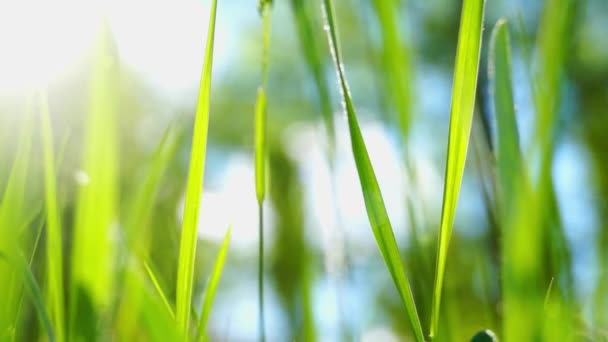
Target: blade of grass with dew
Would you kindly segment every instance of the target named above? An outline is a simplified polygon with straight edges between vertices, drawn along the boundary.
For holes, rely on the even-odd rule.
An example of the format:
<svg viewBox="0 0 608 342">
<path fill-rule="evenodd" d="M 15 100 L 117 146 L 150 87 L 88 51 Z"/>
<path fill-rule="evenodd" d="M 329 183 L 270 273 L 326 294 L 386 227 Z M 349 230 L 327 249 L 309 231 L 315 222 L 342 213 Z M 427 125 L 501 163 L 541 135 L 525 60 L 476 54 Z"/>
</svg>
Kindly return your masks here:
<svg viewBox="0 0 608 342">
<path fill-rule="evenodd" d="M 310 2 L 305 0 L 291 0 L 291 7 L 294 14 L 296 27 L 301 48 L 305 58 L 308 69 L 314 80 L 320 104 L 321 112 L 324 120 L 329 143 L 329 159 L 333 161 L 333 156 L 335 148 L 335 128 L 330 94 L 328 85 L 324 75 L 324 65 L 313 28 L 312 17 L 310 10 Z"/>
<path fill-rule="evenodd" d="M 336 70 L 341 95 L 347 116 L 353 153 L 361 185 L 369 221 L 380 250 L 406 309 L 414 335 L 417 341 L 425 341 L 408 279 L 400 255 L 399 251 L 376 177 L 359 126 L 344 72 L 338 42 L 337 30 L 334 20 L 332 0 L 324 0 L 323 7 L 328 39 Z"/>
<path fill-rule="evenodd" d="M 207 324 L 215 296 L 216 291 L 222 274 L 229 245 L 231 234 L 231 227 L 228 228 L 219 251 L 211 274 L 207 284 L 204 296 L 200 318 L 198 325 L 196 341 L 202 342 L 205 336 Z"/>
<path fill-rule="evenodd" d="M 117 219 L 118 197 L 118 138 L 117 134 L 118 104 L 118 83 L 119 63 L 115 46 L 108 22 L 104 20 L 101 24 L 93 56 L 89 88 L 88 111 L 85 121 L 85 134 L 82 152 L 82 173 L 86 175 L 86 182 L 79 185 L 77 196 L 71 260 L 71 274 L 69 328 L 70 340 L 82 338 L 87 339 L 96 339 L 98 322 L 103 321 L 102 317 L 108 314 L 114 293 L 114 255 L 115 251 L 111 234 Z"/>
<path fill-rule="evenodd" d="M 26 192 L 33 131 L 33 98 L 27 98 L 19 135 L 19 140 L 17 149 L 0 206 L 0 251 L 9 257 L 16 255 L 18 251 L 18 242 L 16 237 L 21 229 L 25 225 L 26 205 L 25 196 Z M 0 307 L 0 338 L 12 338 L 15 332 L 19 299 L 18 291 L 22 286 L 22 278 L 15 270 L 5 263 L 0 263 L 0 293 L 4 294 Z"/>
<path fill-rule="evenodd" d="M 56 335 L 57 341 L 65 341 L 65 336 L 64 288 L 63 281 L 63 265 L 62 228 L 60 218 L 57 194 L 57 189 L 55 169 L 55 159 L 53 149 L 53 139 L 47 94 L 44 90 L 40 95 L 40 116 L 44 165 L 45 201 L 46 223 L 46 241 L 47 285 L 49 289 L 49 301 L 51 317 Z"/>
<path fill-rule="evenodd" d="M 455 65 L 450 116 L 450 122 L 444 191 L 436 261 L 435 278 L 432 301 L 430 331 L 429 335 L 432 340 L 436 336 L 439 320 L 439 314 L 443 281 L 447 259 L 447 253 L 452 230 L 465 163 L 474 108 L 481 43 L 481 38 L 485 0 L 464 0 L 462 10 Z"/>
<path fill-rule="evenodd" d="M 27 293 L 29 294 L 33 303 L 43 328 L 46 332 L 49 341 L 54 342 L 55 340 L 55 336 L 51 321 L 45 306 L 43 296 L 34 276 L 30 269 L 27 261 L 23 255 L 18 252 L 12 256 L 0 251 L 0 259 L 4 259 L 5 263 L 22 275 Z"/>
<path fill-rule="evenodd" d="M 205 52 L 195 119 L 189 171 L 188 176 L 178 262 L 176 312 L 176 318 L 179 329 L 185 338 L 188 334 L 190 319 L 195 256 L 196 252 L 198 217 L 203 185 L 209 117 L 214 38 L 217 6 L 217 0 L 212 0 L 211 5 Z"/>
</svg>

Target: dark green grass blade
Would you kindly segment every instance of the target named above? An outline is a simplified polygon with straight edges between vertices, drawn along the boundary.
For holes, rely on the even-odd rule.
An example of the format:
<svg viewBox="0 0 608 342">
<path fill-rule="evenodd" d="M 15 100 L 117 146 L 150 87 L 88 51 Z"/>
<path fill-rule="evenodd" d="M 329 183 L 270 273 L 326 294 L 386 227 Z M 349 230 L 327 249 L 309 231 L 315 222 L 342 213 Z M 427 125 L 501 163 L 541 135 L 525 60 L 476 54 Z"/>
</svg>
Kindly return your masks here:
<svg viewBox="0 0 608 342">
<path fill-rule="evenodd" d="M 43 91 L 40 95 L 40 116 L 43 154 L 44 158 L 45 199 L 46 225 L 46 247 L 47 281 L 50 308 L 52 315 L 53 324 L 58 341 L 65 341 L 65 336 L 64 328 L 65 324 L 64 299 L 63 264 L 62 229 L 59 210 L 55 169 L 55 160 L 53 148 L 53 136 L 48 105 L 47 93 Z"/>
<path fill-rule="evenodd" d="M 339 86 L 348 121 L 353 152 L 361 185 L 368 216 L 372 229 L 380 250 L 406 308 L 412 329 L 417 341 L 423 341 L 424 338 L 409 282 L 407 278 L 396 241 L 376 178 L 359 126 L 344 73 L 341 59 L 333 13 L 333 6 L 331 0 L 324 0 L 323 5 L 329 44 L 333 56 L 339 82 Z"/>
<path fill-rule="evenodd" d="M 436 261 L 435 280 L 431 313 L 430 338 L 435 337 L 438 325 L 442 289 L 448 250 L 465 163 L 474 107 L 481 42 L 481 35 L 485 0 L 465 0 L 462 9 L 453 84 L 447 159 L 441 221 L 438 242 L 438 249 Z"/>
<path fill-rule="evenodd" d="M 191 154 L 186 193 L 178 263 L 176 313 L 177 324 L 182 334 L 187 335 L 190 319 L 195 255 L 196 251 L 198 216 L 203 185 L 209 116 L 211 81 L 217 0 L 212 0 L 211 6 L 208 32 L 196 113 Z"/>
<path fill-rule="evenodd" d="M 196 341 L 203 342 L 208 320 L 217 288 L 222 274 L 229 245 L 231 234 L 231 227 L 229 227 L 226 232 L 225 236 L 218 254 L 211 274 L 207 284 L 203 301 L 200 319 L 198 324 Z"/>
</svg>

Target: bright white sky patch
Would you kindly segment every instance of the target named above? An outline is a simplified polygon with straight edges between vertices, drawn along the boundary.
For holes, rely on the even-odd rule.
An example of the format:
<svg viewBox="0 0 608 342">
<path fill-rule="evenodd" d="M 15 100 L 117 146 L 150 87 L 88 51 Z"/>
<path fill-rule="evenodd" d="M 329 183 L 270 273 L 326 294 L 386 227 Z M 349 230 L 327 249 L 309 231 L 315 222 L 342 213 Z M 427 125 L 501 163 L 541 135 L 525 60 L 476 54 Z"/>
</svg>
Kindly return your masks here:
<svg viewBox="0 0 608 342">
<path fill-rule="evenodd" d="M 33 90 L 65 75 L 90 53 L 103 17 L 107 18 L 117 44 L 121 61 L 142 76 L 148 82 L 168 95 L 194 89 L 198 86 L 209 16 L 209 1 L 193 0 L 161 0 L 155 1 L 133 0 L 59 0 L 49 1 L 20 0 L 0 2 L 0 93 L 19 93 Z M 237 17 L 244 12 L 237 7 L 218 5 L 214 58 L 217 64 L 227 60 L 228 44 L 235 37 L 234 20 L 227 20 L 229 13 Z"/>
</svg>

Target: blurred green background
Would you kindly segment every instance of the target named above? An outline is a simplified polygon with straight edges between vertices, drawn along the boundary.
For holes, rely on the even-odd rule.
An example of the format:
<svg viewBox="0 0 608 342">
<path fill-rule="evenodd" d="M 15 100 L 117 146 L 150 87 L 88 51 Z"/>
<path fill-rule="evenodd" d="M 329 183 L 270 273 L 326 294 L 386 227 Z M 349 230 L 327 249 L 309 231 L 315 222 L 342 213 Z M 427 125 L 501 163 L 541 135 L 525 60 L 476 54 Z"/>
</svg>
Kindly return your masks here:
<svg viewBox="0 0 608 342">
<path fill-rule="evenodd" d="M 118 217 L 112 229 L 112 245 L 118 255 L 127 248 L 123 227 L 128 218 L 130 200 L 150 169 L 153 154 L 169 126 L 175 127 L 177 148 L 160 183 L 146 227 L 151 232 L 150 262 L 169 298 L 174 299 L 179 238 L 193 122 L 208 16 L 208 3 L 202 0 L 85 2 L 61 0 L 40 4 L 33 1 L 0 4 L 0 191 L 4 192 L 34 91 L 46 86 L 55 139 L 59 199 L 64 230 L 64 258 L 70 261 L 75 193 L 88 179 L 81 167 L 92 50 L 102 17 L 107 17 L 119 62 L 117 86 L 118 113 L 115 139 L 118 149 Z M 312 333 L 321 341 L 347 340 L 384 341 L 411 339 L 404 311 L 369 228 L 323 28 L 319 1 L 276 0 L 273 5 L 268 84 L 269 197 L 266 203 L 266 326 L 268 341 L 304 340 Z M 372 2 L 357 0 L 335 1 L 344 61 L 361 126 L 412 285 L 423 327 L 428 327 L 447 144 L 450 98 L 461 2 L 456 0 L 395 0 L 397 23 L 409 61 L 408 86 L 411 90 L 408 136 L 402 139 L 398 114 L 389 87 L 393 71 L 384 59 L 381 22 Z M 570 7 L 563 42 L 565 51 L 553 141 L 550 181 L 554 190 L 555 207 L 547 224 L 560 225 L 566 239 L 557 252 L 567 256 L 558 275 L 554 265 L 544 264 L 547 278 L 556 277 L 555 291 L 575 302 L 575 340 L 607 340 L 608 328 L 608 2 L 604 0 L 575 0 Z M 211 340 L 254 341 L 257 329 L 257 208 L 254 179 L 253 124 L 256 90 L 261 80 L 262 26 L 255 1 L 224 0 L 218 4 L 208 153 L 200 219 L 195 282 L 195 303 L 199 301 L 227 225 L 233 226 L 230 250 L 209 323 Z M 501 16 L 509 20 L 512 39 L 514 95 L 523 153 L 538 133 L 529 78 L 534 65 L 538 27 L 543 13 L 544 1 L 496 0 L 487 2 L 474 126 L 447 266 L 440 335 L 449 340 L 465 340 L 486 327 L 500 332 L 501 308 L 500 265 L 511 261 L 501 259 L 492 189 L 488 179 L 493 173 L 490 136 L 494 130 L 487 75 L 489 30 Z M 35 217 L 43 204 L 41 140 L 35 128 L 25 190 L 26 206 Z M 319 74 L 328 88 L 336 133 L 335 160 L 331 162 L 323 116 L 324 104 L 306 57 L 312 43 L 320 57 Z M 32 252 L 38 217 L 19 234 L 25 256 Z M 301 42 L 296 20 L 304 12 L 313 24 L 311 39 Z M 35 275 L 44 270 L 44 253 L 36 253 L 31 265 Z M 36 326 L 35 311 L 27 309 L 22 324 Z M 37 331 L 20 331 L 20 340 L 36 339 Z M 117 257 L 115 269 L 118 273 L 124 259 Z M 539 169 L 532 159 L 530 170 Z M 120 302 L 120 290 L 112 301 Z"/>
</svg>

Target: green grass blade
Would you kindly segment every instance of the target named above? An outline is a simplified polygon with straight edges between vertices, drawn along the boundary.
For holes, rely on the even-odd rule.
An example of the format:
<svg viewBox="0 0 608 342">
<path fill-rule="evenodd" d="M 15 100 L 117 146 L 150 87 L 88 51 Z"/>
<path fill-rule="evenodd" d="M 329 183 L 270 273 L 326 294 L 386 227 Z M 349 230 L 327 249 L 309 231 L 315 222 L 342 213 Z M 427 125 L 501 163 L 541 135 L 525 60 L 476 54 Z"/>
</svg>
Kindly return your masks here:
<svg viewBox="0 0 608 342">
<path fill-rule="evenodd" d="M 506 20 L 499 20 L 492 31 L 489 54 L 488 73 L 491 94 L 494 100 L 494 110 L 496 118 L 497 134 L 496 154 L 499 189 L 499 199 L 502 215 L 507 215 L 511 212 L 516 188 L 523 185 L 522 181 L 523 171 L 523 162 L 519 144 L 519 140 L 512 89 L 511 70 L 510 37 Z"/>
<path fill-rule="evenodd" d="M 390 97 L 398 114 L 398 120 L 404 142 L 408 135 L 411 120 L 410 116 L 411 106 L 411 93 L 409 76 L 410 68 L 410 55 L 408 50 L 402 41 L 399 28 L 399 2 L 392 0 L 378 0 L 372 2 L 380 24 L 382 39 L 382 65 L 386 79 L 387 87 L 390 93 Z"/>
<path fill-rule="evenodd" d="M 49 297 L 50 309 L 56 335 L 58 341 L 65 341 L 65 336 L 64 329 L 65 325 L 63 271 L 63 263 L 62 230 L 58 205 L 56 177 L 54 164 L 55 160 L 53 149 L 53 137 L 46 91 L 40 94 L 40 112 L 42 143 L 44 159 L 44 167 L 46 218 L 46 241 L 47 285 L 49 288 Z"/>
<path fill-rule="evenodd" d="M 195 256 L 196 252 L 198 215 L 203 185 L 209 116 L 211 81 L 217 0 L 212 0 L 204 61 L 200 85 L 198 102 L 196 112 L 189 172 L 188 176 L 179 255 L 178 264 L 176 312 L 176 320 L 181 333 L 187 336 L 190 318 Z"/>
<path fill-rule="evenodd" d="M 97 331 L 90 329 L 92 322 L 105 321 L 101 318 L 107 316 L 114 296 L 114 257 L 116 249 L 113 243 L 112 232 L 117 222 L 118 194 L 118 138 L 117 133 L 118 105 L 119 63 L 112 36 L 108 23 L 103 21 L 95 48 L 92 62 L 89 89 L 88 110 L 85 120 L 85 131 L 81 161 L 82 172 L 87 175 L 87 181 L 79 185 L 77 196 L 71 260 L 71 274 L 69 328 L 70 340 L 96 338 Z"/>
<path fill-rule="evenodd" d="M 324 0 L 323 5 L 329 43 L 337 72 L 340 90 L 348 121 L 352 147 L 369 220 L 377 243 L 406 309 L 412 329 L 417 341 L 425 341 L 408 279 L 400 255 L 388 215 L 385 208 L 382 196 L 359 126 L 344 72 L 337 37 L 337 31 L 333 14 L 333 6 L 331 0 Z"/>
<path fill-rule="evenodd" d="M 437 331 L 442 288 L 448 249 L 465 163 L 474 107 L 481 42 L 481 35 L 485 0 L 464 0 L 462 9 L 453 84 L 448 147 L 442 210 L 437 252 L 435 282 L 433 292 L 433 304 L 431 310 L 430 338 L 434 338 Z"/>
<path fill-rule="evenodd" d="M 181 135 L 176 126 L 171 125 L 165 132 L 159 144 L 154 153 L 147 173 L 139 188 L 137 190 L 129 207 L 128 214 L 126 221 L 126 227 L 129 238 L 129 242 L 130 248 L 138 254 L 144 260 L 147 258 L 149 238 L 149 232 L 145 230 L 146 223 L 150 216 L 159 187 L 165 171 L 177 153 Z"/>
<path fill-rule="evenodd" d="M 0 251 L 0 259 L 4 259 L 6 264 L 17 270 L 22 276 L 24 280 L 26 290 L 29 294 L 43 327 L 47 334 L 49 341 L 53 342 L 56 340 L 51 321 L 45 306 L 43 296 L 34 276 L 29 267 L 27 261 L 23 255 L 18 253 L 11 257 L 12 256 L 6 254 L 2 251 Z"/>
<path fill-rule="evenodd" d="M 161 286 L 157 276 L 155 274 L 147 262 L 144 262 L 144 266 L 145 270 L 149 277 L 157 293 L 161 299 L 171 317 L 175 318 L 175 314 L 171 305 Z"/>
<path fill-rule="evenodd" d="M 223 270 L 231 236 L 231 227 L 229 227 L 226 232 L 223 242 L 216 258 L 216 260 L 205 291 L 200 319 L 198 325 L 196 341 L 202 342 L 204 338 L 207 324 L 215 295 Z"/>
<path fill-rule="evenodd" d="M 291 4 L 294 14 L 297 31 L 300 43 L 306 62 L 308 68 L 314 80 L 320 103 L 321 112 L 324 120 L 329 143 L 329 157 L 332 161 L 335 148 L 335 128 L 329 88 L 324 73 L 324 65 L 317 41 L 313 26 L 312 14 L 310 8 L 311 2 L 304 0 L 291 0 Z"/>
<path fill-rule="evenodd" d="M 27 224 L 26 197 L 27 183 L 31 154 L 33 131 L 33 99 L 28 98 L 21 126 L 18 145 L 14 160 L 0 204 L 0 252 L 10 257 L 17 255 L 19 246 L 17 236 Z M 16 321 L 20 318 L 15 315 L 19 310 L 19 292 L 22 287 L 22 278 L 15 270 L 5 263 L 0 263 L 0 293 L 5 294 L 0 304 L 0 339 L 15 332 L 16 326 Z"/>
<path fill-rule="evenodd" d="M 135 335 L 136 340 L 155 341 L 155 342 L 176 341 L 180 341 L 180 334 L 176 326 L 174 317 L 166 309 L 165 305 L 159 300 L 159 296 L 148 288 L 143 280 L 145 277 L 139 268 L 133 267 L 126 269 L 125 280 L 129 287 L 132 287 L 131 293 L 137 297 L 136 301 L 139 305 L 133 309 L 134 313 L 133 316 L 141 330 L 138 330 L 139 334 Z M 140 335 L 143 330 L 145 338 Z M 134 266 L 137 264 L 130 264 Z"/>
</svg>

